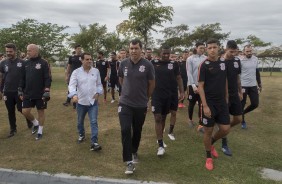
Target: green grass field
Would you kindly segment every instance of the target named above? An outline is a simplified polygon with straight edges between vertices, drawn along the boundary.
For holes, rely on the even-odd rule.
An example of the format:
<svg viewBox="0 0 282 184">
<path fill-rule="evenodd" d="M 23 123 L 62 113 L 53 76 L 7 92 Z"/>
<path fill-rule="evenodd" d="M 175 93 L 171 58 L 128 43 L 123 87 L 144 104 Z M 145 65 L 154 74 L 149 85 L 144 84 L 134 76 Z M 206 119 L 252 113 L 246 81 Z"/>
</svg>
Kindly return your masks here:
<svg viewBox="0 0 282 184">
<path fill-rule="evenodd" d="M 282 73 L 274 73 L 273 77 L 268 77 L 268 73 L 262 73 L 263 91 L 260 96 L 260 104 L 259 108 L 247 115 L 248 129 L 243 131 L 239 126 L 232 129 L 229 138 L 229 144 L 233 152 L 233 157 L 226 157 L 220 150 L 220 142 L 216 143 L 216 147 L 219 153 L 219 158 L 214 160 L 215 169 L 211 172 L 206 170 L 204 166 L 205 160 L 205 154 L 202 135 L 187 126 L 187 107 L 178 111 L 177 122 L 175 129 L 176 141 L 170 141 L 165 132 L 164 140 L 168 146 L 164 158 L 158 158 L 156 154 L 157 150 L 156 138 L 154 128 L 154 120 L 151 112 L 148 112 L 143 131 L 139 152 L 140 162 L 136 167 L 136 172 L 131 176 L 126 176 L 124 172 L 125 166 L 122 160 L 120 127 L 117 114 L 117 103 L 109 104 L 110 96 L 108 94 L 108 103 L 104 104 L 100 101 L 99 114 L 99 142 L 104 149 L 99 152 L 90 152 L 90 132 L 89 123 L 86 119 L 86 141 L 81 144 L 77 144 L 76 114 L 72 107 L 65 107 L 61 104 L 65 101 L 67 88 L 64 82 L 64 73 L 63 68 L 53 68 L 53 80 L 51 94 L 51 98 L 46 115 L 43 139 L 37 142 L 26 125 L 24 118 L 18 112 L 18 133 L 13 137 L 7 140 L 9 130 L 7 112 L 3 101 L 0 102 L 1 107 L 0 120 L 0 167 L 21 170 L 28 170 L 53 173 L 67 173 L 78 176 L 83 175 L 112 178 L 127 179 L 125 178 L 147 181 L 178 183 L 228 183 L 255 183 L 279 183 L 269 180 L 261 179 L 260 170 L 265 167 L 282 171 L 282 115 L 280 111 L 282 104 L 280 93 L 282 89 Z"/>
</svg>

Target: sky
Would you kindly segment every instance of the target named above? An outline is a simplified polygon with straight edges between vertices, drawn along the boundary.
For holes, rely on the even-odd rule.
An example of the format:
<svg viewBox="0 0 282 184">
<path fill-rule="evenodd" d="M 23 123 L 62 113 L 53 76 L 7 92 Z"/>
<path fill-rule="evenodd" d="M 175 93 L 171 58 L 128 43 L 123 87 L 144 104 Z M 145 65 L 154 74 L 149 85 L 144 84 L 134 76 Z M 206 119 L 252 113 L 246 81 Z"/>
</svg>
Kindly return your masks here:
<svg viewBox="0 0 282 184">
<path fill-rule="evenodd" d="M 176 26 L 182 24 L 188 25 L 190 30 L 202 24 L 210 24 L 218 22 L 221 24 L 222 32 L 231 32 L 229 39 L 244 38 L 251 34 L 256 36 L 267 42 L 271 42 L 277 46 L 282 45 L 282 0 L 237 0 L 235 1 L 227 0 L 160 0 L 163 6 L 172 6 L 174 10 L 173 21 L 162 24 L 166 27 Z M 109 32 L 114 31 L 116 26 L 124 20 L 128 19 L 129 10 L 120 11 L 121 4 L 120 0 L 35 0 L 22 0 L 18 1 L 4 0 L 0 0 L 0 28 L 8 27 L 24 19 L 29 18 L 45 23 L 49 22 L 71 27 L 65 31 L 71 34 L 79 32 L 79 24 L 86 25 L 97 23 L 107 26 Z M 161 33 L 153 33 L 154 38 L 162 38 Z"/>
</svg>

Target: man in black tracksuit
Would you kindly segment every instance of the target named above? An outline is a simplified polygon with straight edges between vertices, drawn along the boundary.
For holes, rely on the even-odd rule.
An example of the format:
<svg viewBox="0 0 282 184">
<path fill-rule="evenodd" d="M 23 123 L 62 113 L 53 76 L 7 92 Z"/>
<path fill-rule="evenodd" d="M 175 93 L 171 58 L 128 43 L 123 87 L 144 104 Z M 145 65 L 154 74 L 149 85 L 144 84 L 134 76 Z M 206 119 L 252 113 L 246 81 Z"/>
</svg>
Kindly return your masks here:
<svg viewBox="0 0 282 184">
<path fill-rule="evenodd" d="M 24 65 L 24 70 L 20 82 L 19 86 L 18 93 L 20 97 L 23 101 L 22 105 L 23 109 L 22 111 L 26 118 L 32 122 L 34 126 L 32 132 L 33 135 L 37 130 L 37 134 L 36 141 L 42 138 L 43 127 L 45 119 L 44 111 L 47 107 L 47 101 L 49 101 L 50 97 L 51 75 L 49 66 L 47 61 L 43 59 L 39 56 L 39 47 L 34 44 L 29 44 L 27 48 L 28 59 Z M 38 114 L 38 121 L 31 113 L 31 109 L 36 106 Z"/>
<path fill-rule="evenodd" d="M 0 84 L 1 88 L 0 93 L 0 100 L 1 100 L 3 96 L 8 113 L 8 115 L 10 127 L 10 134 L 7 136 L 10 137 L 14 136 L 17 131 L 15 107 L 16 104 L 18 112 L 22 112 L 22 101 L 19 99 L 17 91 L 21 74 L 23 70 L 23 63 L 24 61 L 16 57 L 16 48 L 15 44 L 9 43 L 5 45 L 6 55 L 7 55 L 7 59 L 1 62 L 0 67 Z M 27 124 L 28 128 L 31 128 L 33 124 L 29 121 L 27 119 Z"/>
</svg>

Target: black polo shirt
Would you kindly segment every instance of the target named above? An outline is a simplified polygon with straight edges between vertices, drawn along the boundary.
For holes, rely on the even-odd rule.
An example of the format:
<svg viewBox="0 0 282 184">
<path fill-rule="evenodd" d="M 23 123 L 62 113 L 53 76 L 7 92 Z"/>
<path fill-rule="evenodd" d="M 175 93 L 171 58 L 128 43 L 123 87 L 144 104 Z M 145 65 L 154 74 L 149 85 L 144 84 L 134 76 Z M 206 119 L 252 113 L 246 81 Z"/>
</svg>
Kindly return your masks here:
<svg viewBox="0 0 282 184">
<path fill-rule="evenodd" d="M 241 74 L 241 64 L 240 59 L 236 57 L 236 58 L 229 60 L 225 60 L 227 67 L 227 72 L 228 86 L 228 90 L 229 96 L 234 96 L 238 95 L 238 75 Z"/>
<path fill-rule="evenodd" d="M 25 61 L 21 59 L 17 58 L 13 60 L 7 59 L 1 62 L 0 67 L 0 71 L 3 75 L 3 79 L 1 89 L 1 91 L 10 92 L 16 92 L 18 91 L 19 81 L 20 81 L 23 70 L 23 64 Z"/>
<path fill-rule="evenodd" d="M 207 102 L 216 103 L 220 103 L 224 101 L 225 101 L 226 89 L 227 69 L 225 61 L 220 60 L 216 61 L 212 61 L 206 60 L 199 65 L 199 82 L 204 82 L 204 88 L 206 100 Z"/>
<path fill-rule="evenodd" d="M 183 81 L 187 81 L 188 79 L 186 67 L 186 61 L 185 60 L 181 62 L 178 62 L 180 69 L 181 76 Z"/>
<path fill-rule="evenodd" d="M 177 62 L 169 61 L 165 61 L 153 60 L 152 63 L 154 67 L 155 71 L 156 83 L 155 89 L 152 96 L 154 99 L 154 97 L 167 98 L 171 97 L 177 90 L 177 81 L 176 79 L 177 75 L 181 75 L 180 74 L 179 66 Z"/>
<path fill-rule="evenodd" d="M 99 70 L 100 74 L 100 76 L 105 78 L 107 74 L 107 69 L 109 68 L 109 64 L 108 61 L 102 60 L 97 60 L 99 61 L 95 61 L 95 67 Z"/>
<path fill-rule="evenodd" d="M 127 105 L 133 107 L 147 107 L 148 100 L 148 81 L 150 80 L 154 80 L 155 78 L 155 73 L 153 65 L 147 60 L 142 58 L 139 62 L 135 64 L 128 58 L 128 59 L 123 60 L 120 64 L 120 66 L 118 72 L 118 76 L 122 78 L 123 78 L 122 90 L 121 93 L 120 99 L 119 103 Z"/>
<path fill-rule="evenodd" d="M 82 63 L 81 60 L 81 56 L 79 55 L 73 55 L 75 56 L 70 56 L 69 59 L 68 63 L 71 67 L 71 73 L 76 69 L 80 67 L 81 67 Z"/>
<path fill-rule="evenodd" d="M 116 77 L 117 76 L 118 66 L 119 65 L 117 60 L 111 60 L 113 61 L 109 61 L 109 66 L 111 70 L 111 78 Z"/>
</svg>

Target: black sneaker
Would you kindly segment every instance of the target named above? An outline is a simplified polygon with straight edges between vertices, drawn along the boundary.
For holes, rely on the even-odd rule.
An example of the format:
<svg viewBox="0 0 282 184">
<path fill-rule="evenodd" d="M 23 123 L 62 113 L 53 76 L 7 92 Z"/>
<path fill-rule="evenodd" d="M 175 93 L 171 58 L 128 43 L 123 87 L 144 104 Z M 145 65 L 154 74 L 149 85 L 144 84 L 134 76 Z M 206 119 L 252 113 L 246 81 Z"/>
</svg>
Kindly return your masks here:
<svg viewBox="0 0 282 184">
<path fill-rule="evenodd" d="M 42 139 L 42 134 L 37 134 L 37 138 L 36 136 L 35 140 L 39 140 Z"/>
<path fill-rule="evenodd" d="M 17 131 L 16 128 L 15 130 L 11 130 L 8 136 L 6 137 L 8 138 L 13 137 Z"/>
<path fill-rule="evenodd" d="M 129 164 L 128 162 L 125 172 L 125 174 L 133 174 L 133 173 L 135 169 L 135 167 L 133 163 L 131 161 Z"/>
<path fill-rule="evenodd" d="M 64 102 L 63 105 L 65 106 L 69 106 L 70 104 L 70 102 Z"/>
<path fill-rule="evenodd" d="M 91 144 L 90 150 L 93 151 L 98 151 L 102 149 L 102 147 L 97 143 L 93 143 L 95 144 Z"/>
<path fill-rule="evenodd" d="M 32 129 L 32 134 L 34 134 L 38 131 L 39 125 L 35 126 L 33 126 Z"/>
<path fill-rule="evenodd" d="M 81 135 L 80 133 L 78 140 L 78 143 L 80 143 L 84 141 L 85 139 L 85 135 Z"/>
</svg>

